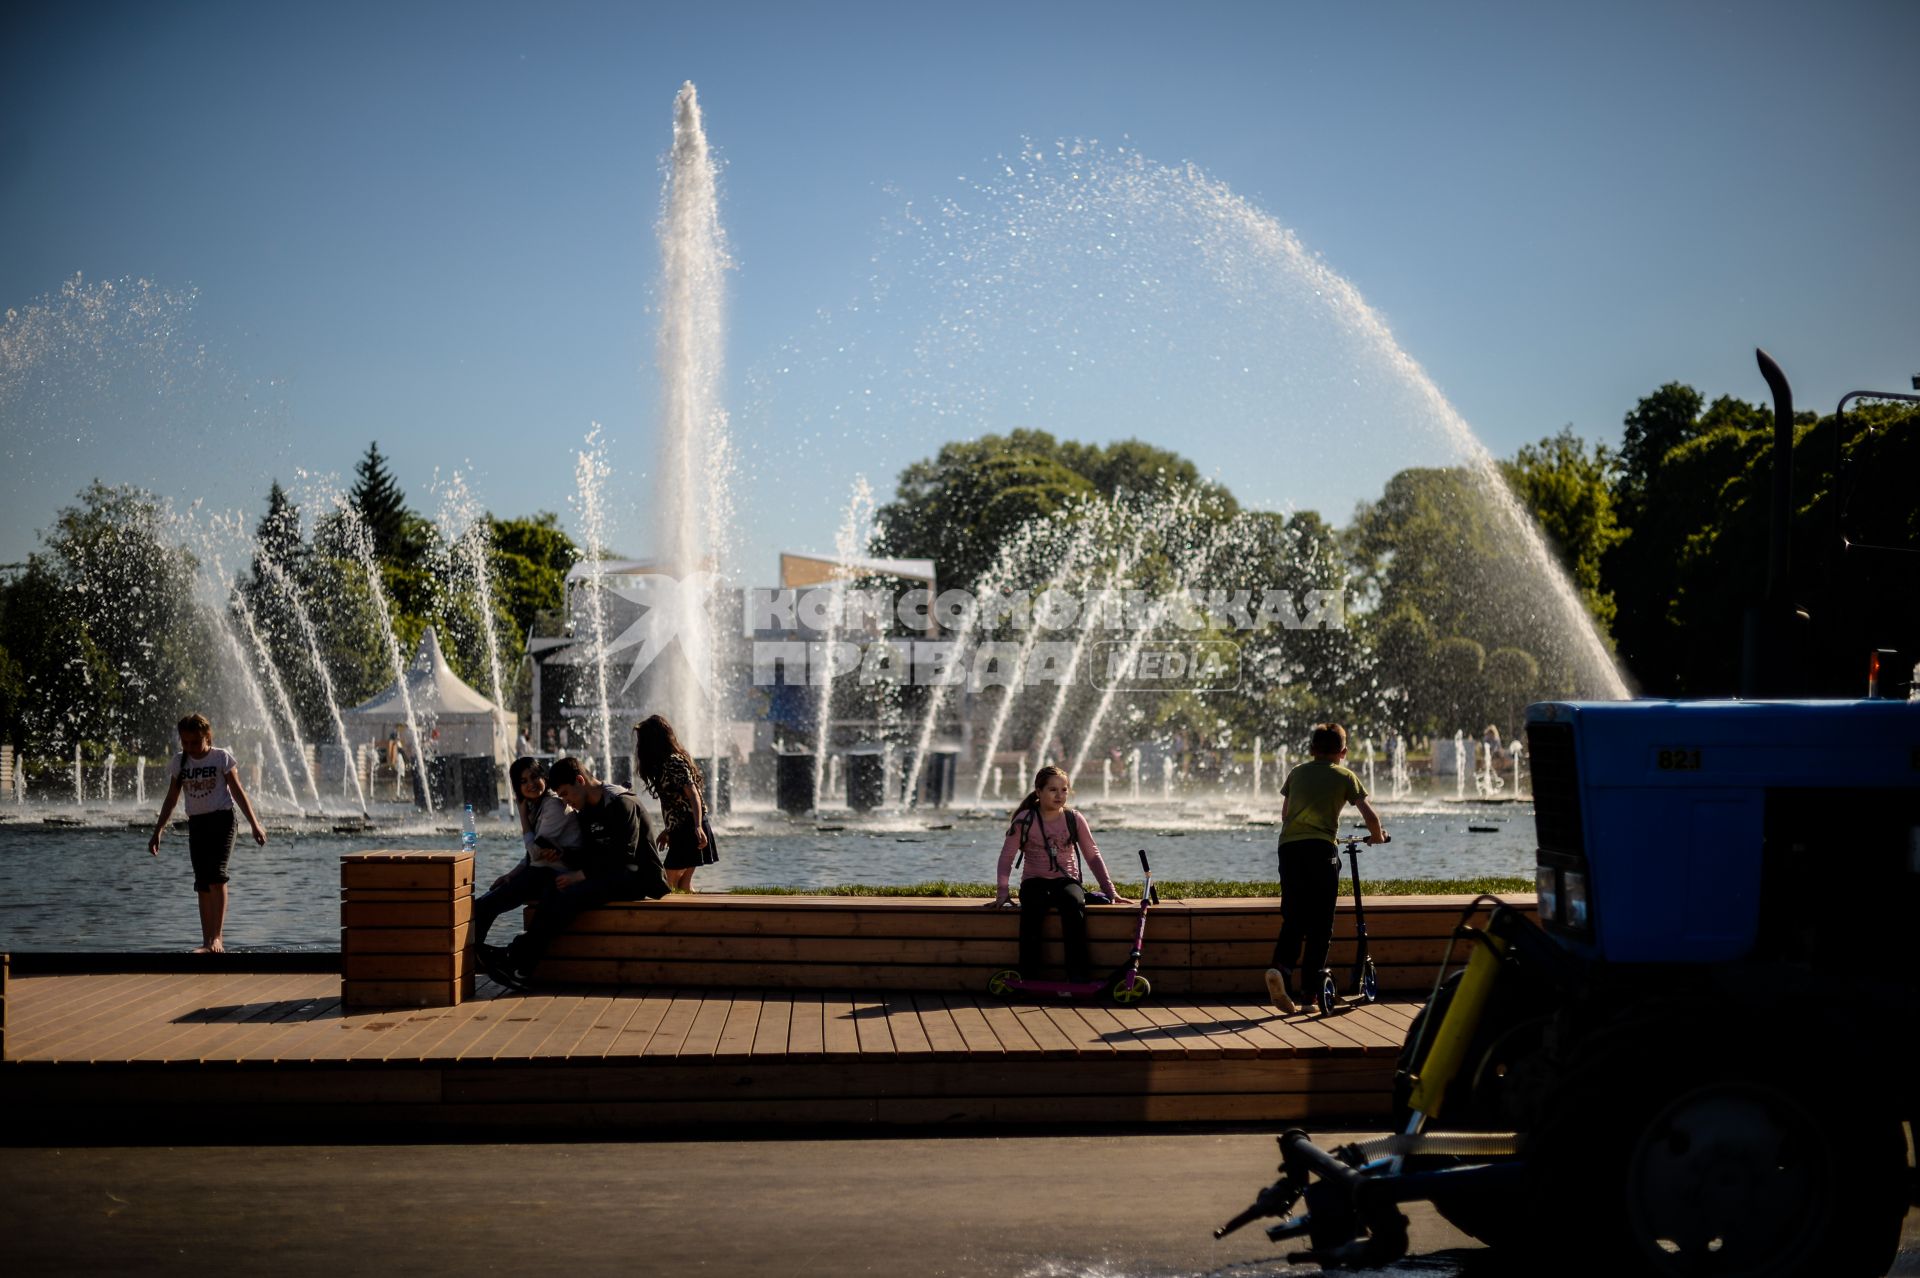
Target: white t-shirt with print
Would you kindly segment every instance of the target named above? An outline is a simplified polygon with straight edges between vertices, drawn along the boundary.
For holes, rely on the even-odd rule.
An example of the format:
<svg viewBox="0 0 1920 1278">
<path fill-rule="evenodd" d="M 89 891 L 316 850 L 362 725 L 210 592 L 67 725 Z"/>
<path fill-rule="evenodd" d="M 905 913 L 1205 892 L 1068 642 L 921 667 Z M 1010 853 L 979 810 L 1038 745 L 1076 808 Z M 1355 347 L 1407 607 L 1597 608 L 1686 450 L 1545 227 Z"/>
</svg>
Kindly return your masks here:
<svg viewBox="0 0 1920 1278">
<path fill-rule="evenodd" d="M 177 776 L 181 781 L 181 793 L 186 814 L 190 817 L 233 808 L 233 799 L 226 782 L 227 774 L 238 766 L 235 757 L 225 749 L 215 746 L 203 757 L 195 758 L 180 751 L 172 757 L 169 767 L 169 782 Z"/>
</svg>

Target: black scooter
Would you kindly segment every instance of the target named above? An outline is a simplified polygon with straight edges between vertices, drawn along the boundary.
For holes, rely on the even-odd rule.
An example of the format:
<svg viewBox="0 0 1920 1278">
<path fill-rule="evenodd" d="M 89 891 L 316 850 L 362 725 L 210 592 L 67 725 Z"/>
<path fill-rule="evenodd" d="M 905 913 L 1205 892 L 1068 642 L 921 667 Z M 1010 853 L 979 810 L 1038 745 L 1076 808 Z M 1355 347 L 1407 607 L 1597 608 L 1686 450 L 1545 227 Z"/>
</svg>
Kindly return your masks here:
<svg viewBox="0 0 1920 1278">
<path fill-rule="evenodd" d="M 1348 995 L 1370 1005 L 1378 1001 L 1379 985 L 1374 963 L 1369 953 L 1361 880 L 1358 868 L 1359 845 L 1376 843 L 1371 835 L 1351 835 L 1342 840 L 1350 860 L 1354 893 L 1356 928 L 1356 950 Z M 1322 1015 L 1330 1015 L 1341 1002 L 1331 967 L 1322 970 L 1317 1005 Z M 1391 836 L 1383 836 L 1378 842 L 1391 842 Z"/>
</svg>

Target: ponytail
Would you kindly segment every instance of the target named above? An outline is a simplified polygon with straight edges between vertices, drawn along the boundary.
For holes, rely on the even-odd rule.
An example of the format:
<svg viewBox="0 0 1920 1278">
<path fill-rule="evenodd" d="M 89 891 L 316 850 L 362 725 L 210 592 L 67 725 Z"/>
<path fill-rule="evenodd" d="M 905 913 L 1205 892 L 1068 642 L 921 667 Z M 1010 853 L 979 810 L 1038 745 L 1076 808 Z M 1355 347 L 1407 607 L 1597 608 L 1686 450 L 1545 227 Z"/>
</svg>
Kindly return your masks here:
<svg viewBox="0 0 1920 1278">
<path fill-rule="evenodd" d="M 1014 834 L 1021 824 L 1023 815 L 1032 812 L 1037 812 L 1039 805 L 1039 790 L 1055 777 L 1067 779 L 1068 774 L 1062 769 L 1053 765 L 1046 765 L 1039 769 L 1033 780 L 1033 787 L 1012 813 L 1007 831 L 1008 836 Z"/>
</svg>

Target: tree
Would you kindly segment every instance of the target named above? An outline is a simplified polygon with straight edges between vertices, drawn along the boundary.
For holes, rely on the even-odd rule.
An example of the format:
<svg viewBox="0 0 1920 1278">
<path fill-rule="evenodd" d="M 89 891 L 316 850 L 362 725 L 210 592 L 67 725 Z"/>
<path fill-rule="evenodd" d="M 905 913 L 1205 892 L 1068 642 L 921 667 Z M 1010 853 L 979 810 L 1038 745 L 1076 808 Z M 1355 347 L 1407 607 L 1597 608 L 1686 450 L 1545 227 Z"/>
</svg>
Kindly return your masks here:
<svg viewBox="0 0 1920 1278">
<path fill-rule="evenodd" d="M 895 499 L 877 510 L 874 551 L 883 556 L 932 558 L 942 581 L 971 586 L 990 566 L 1002 542 L 1029 519 L 1051 515 L 1096 492 L 1091 482 L 1056 459 L 1057 443 L 1046 432 L 1016 431 L 1011 434 L 945 444 L 934 459 L 910 464 L 899 477 Z"/>
<path fill-rule="evenodd" d="M 1625 416 L 1618 488 L 1618 495 L 1627 523 L 1632 526 L 1643 509 L 1651 482 L 1671 451 L 1701 433 L 1699 419 L 1703 398 L 1695 388 L 1671 381 L 1643 399 Z"/>
<path fill-rule="evenodd" d="M 1616 601 L 1602 585 L 1602 565 L 1608 552 L 1626 536 L 1616 517 L 1613 493 L 1619 461 L 1605 445 L 1595 445 L 1592 450 L 1567 426 L 1557 434 L 1521 448 L 1513 460 L 1502 464 L 1502 472 L 1516 497 L 1535 519 L 1555 556 L 1565 568 L 1594 619 L 1602 628 L 1610 628 L 1617 611 Z"/>
<path fill-rule="evenodd" d="M 1210 520 L 1231 519 L 1239 507 L 1225 488 L 1200 481 L 1194 463 L 1172 452 L 1133 439 L 1102 446 L 1059 440 L 1046 431 L 1020 430 L 944 445 L 934 458 L 909 465 L 899 478 L 894 499 L 878 510 L 875 553 L 891 556 L 932 558 L 942 581 L 970 587 L 993 562 L 1002 544 L 1029 521 L 1067 512 L 1090 497 L 1148 496 L 1184 487 L 1200 489 Z"/>
<path fill-rule="evenodd" d="M 25 733 L 46 748 L 61 750 L 83 742 L 155 753 L 167 750 L 182 703 L 200 695 L 211 638 L 193 601 L 194 559 L 169 541 L 161 505 L 151 494 L 131 486 L 109 486 L 95 481 L 42 534 L 43 549 L 31 555 L 23 573 L 8 588 L 0 644 L 21 667 Z"/>
<path fill-rule="evenodd" d="M 494 600 L 516 643 L 523 644 L 526 636 L 555 621 L 565 608 L 565 576 L 581 556 L 578 547 L 559 525 L 556 514 L 541 512 L 529 517 L 506 520 L 489 518 Z"/>
<path fill-rule="evenodd" d="M 419 522 L 406 505 L 405 496 L 388 469 L 386 459 L 374 441 L 355 469 L 356 482 L 349 495 L 350 504 L 359 515 L 378 559 L 396 562 L 410 560 L 420 547 L 412 538 L 414 531 L 410 525 Z"/>
</svg>

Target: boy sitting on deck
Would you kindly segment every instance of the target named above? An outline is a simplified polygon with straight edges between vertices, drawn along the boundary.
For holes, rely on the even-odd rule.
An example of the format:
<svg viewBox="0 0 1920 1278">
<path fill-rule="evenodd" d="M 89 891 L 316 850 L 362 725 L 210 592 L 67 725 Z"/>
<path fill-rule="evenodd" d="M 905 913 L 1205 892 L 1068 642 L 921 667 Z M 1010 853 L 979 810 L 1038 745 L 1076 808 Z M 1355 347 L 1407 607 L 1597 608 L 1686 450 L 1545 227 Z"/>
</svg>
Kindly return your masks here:
<svg viewBox="0 0 1920 1278">
<path fill-rule="evenodd" d="M 1298 962 L 1304 977 L 1315 978 L 1325 967 L 1334 919 L 1340 863 L 1337 843 L 1341 811 L 1349 802 L 1357 808 L 1375 843 L 1385 841 L 1385 831 L 1358 776 L 1339 762 L 1346 757 L 1346 731 L 1337 723 L 1316 724 L 1310 739 L 1311 760 L 1292 769 L 1283 783 L 1282 827 L 1278 849 L 1283 921 L 1265 977 L 1269 1000 L 1287 1014 L 1299 1010 L 1287 975 Z M 1305 979 L 1293 989 L 1305 990 Z"/>
<path fill-rule="evenodd" d="M 669 891 L 645 811 L 631 793 L 593 778 L 578 759 L 570 756 L 557 760 L 547 771 L 547 786 L 577 814 L 582 845 L 566 855 L 569 869 L 553 876 L 526 930 L 504 949 L 484 944 L 477 949 L 478 962 L 491 978 L 510 988 L 520 988 L 553 941 L 581 913 L 613 900 L 658 899 Z"/>
</svg>

